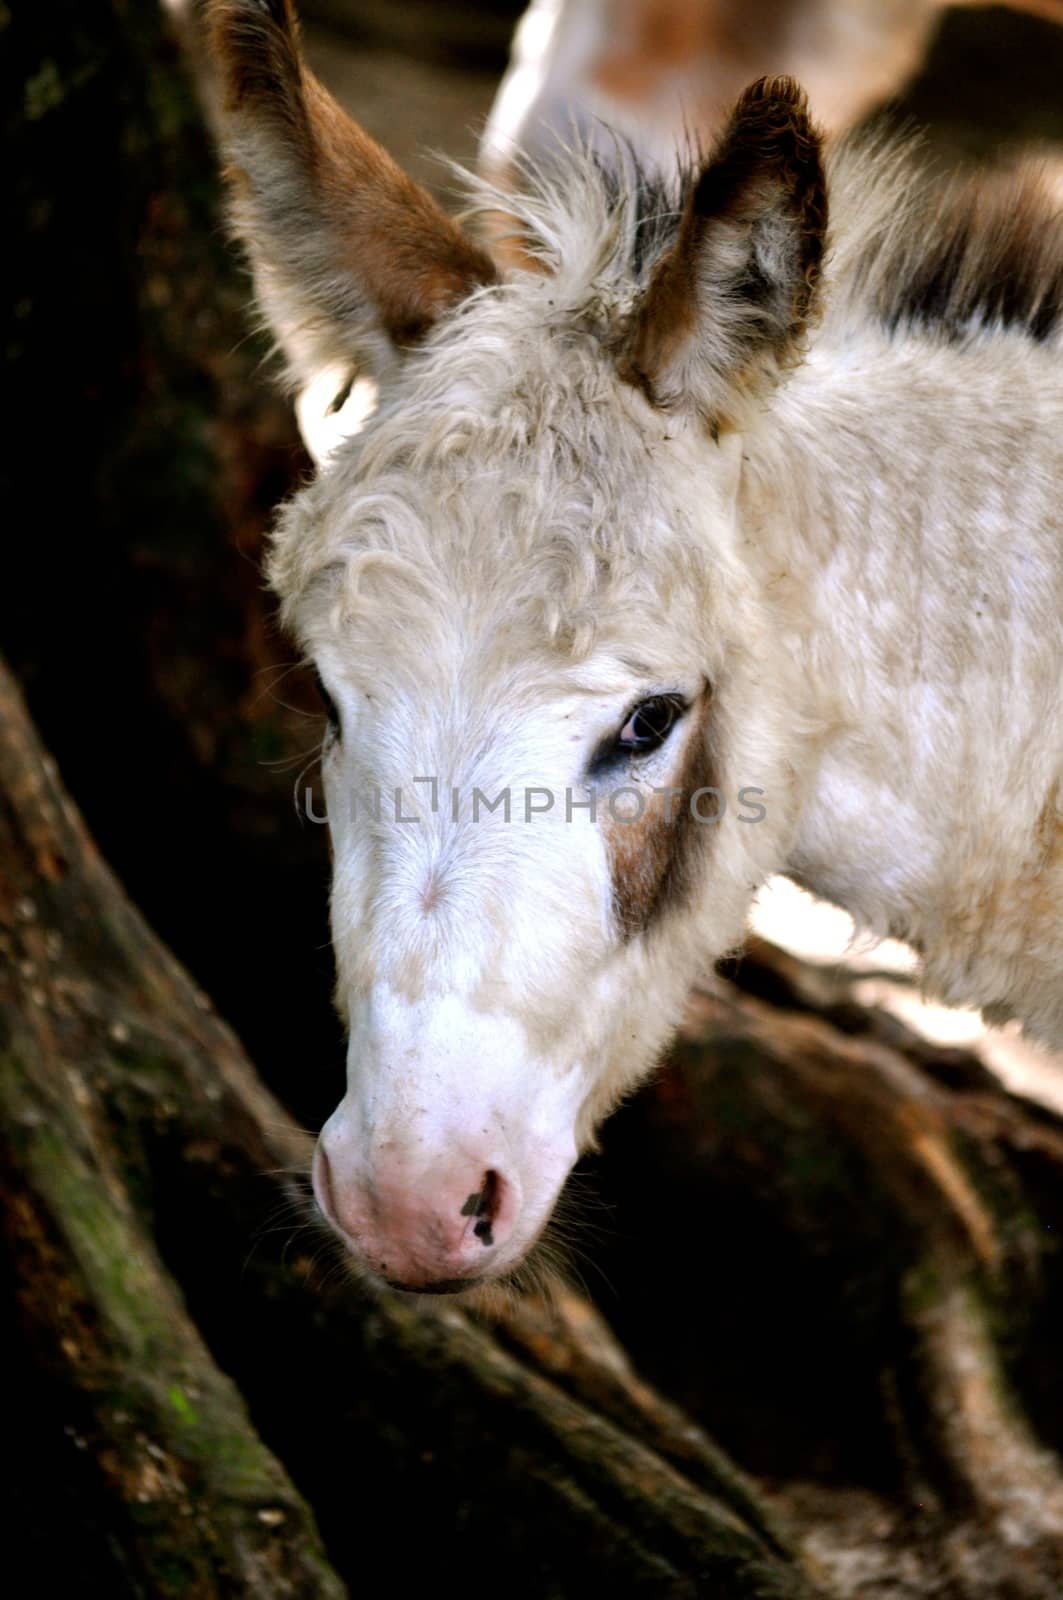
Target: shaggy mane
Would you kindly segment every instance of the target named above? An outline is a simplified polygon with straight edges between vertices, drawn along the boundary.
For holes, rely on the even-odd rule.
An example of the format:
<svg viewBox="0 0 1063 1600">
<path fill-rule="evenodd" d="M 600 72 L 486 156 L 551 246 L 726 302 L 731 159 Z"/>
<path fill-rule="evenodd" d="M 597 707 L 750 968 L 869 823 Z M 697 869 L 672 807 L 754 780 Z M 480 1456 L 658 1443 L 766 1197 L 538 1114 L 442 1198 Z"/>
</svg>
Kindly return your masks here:
<svg viewBox="0 0 1063 1600">
<path fill-rule="evenodd" d="M 959 342 L 984 329 L 1016 330 L 1041 343 L 1063 333 L 1063 189 L 1059 169 L 1044 161 L 944 178 L 927 168 L 918 140 L 862 134 L 841 139 L 827 152 L 831 245 L 825 285 L 828 324 L 874 321 L 892 334 L 915 331 Z M 522 247 L 564 283 L 638 288 L 676 236 L 682 211 L 702 164 L 693 154 L 682 160 L 670 180 L 643 168 L 633 150 L 618 137 L 616 163 L 608 166 L 593 154 L 569 149 L 547 174 L 524 169 L 524 191 L 514 196 L 472 178 L 473 210 L 513 216 Z"/>
<path fill-rule="evenodd" d="M 939 335 L 950 341 L 963 340 L 982 328 L 1017 331 L 1040 343 L 1054 340 L 1063 328 L 1063 208 L 1049 168 L 1030 164 L 1009 170 L 965 174 L 944 182 L 924 172 L 912 172 L 896 217 L 884 237 L 869 237 L 853 264 L 854 286 L 870 310 L 892 334 L 912 330 Z"/>
</svg>

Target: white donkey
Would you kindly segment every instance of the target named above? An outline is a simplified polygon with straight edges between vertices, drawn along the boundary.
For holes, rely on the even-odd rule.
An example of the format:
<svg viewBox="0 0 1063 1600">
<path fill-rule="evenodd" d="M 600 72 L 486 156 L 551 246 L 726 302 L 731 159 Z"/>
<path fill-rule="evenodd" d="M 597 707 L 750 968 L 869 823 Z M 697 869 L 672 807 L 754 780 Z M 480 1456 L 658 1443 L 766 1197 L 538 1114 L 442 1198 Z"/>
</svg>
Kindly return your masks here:
<svg viewBox="0 0 1063 1600">
<path fill-rule="evenodd" d="M 579 157 L 530 198 L 505 200 L 526 232 L 525 266 L 501 270 L 341 112 L 301 65 L 289 0 L 223 0 L 212 8 L 239 225 L 253 262 L 260 300 L 300 386 L 335 370 L 375 374 L 382 399 L 363 429 L 341 440 L 280 516 L 269 571 L 286 619 L 318 668 L 332 713 L 322 762 L 334 851 L 332 910 L 339 1004 L 349 1023 L 349 1086 L 320 1138 L 313 1177 L 320 1206 L 364 1268 L 401 1287 L 449 1291 L 514 1269 L 540 1235 L 572 1164 L 610 1108 L 647 1073 L 670 1036 L 692 979 L 741 940 L 752 896 L 769 874 L 783 872 L 923 953 L 927 986 L 1063 1044 L 1063 230 L 1028 177 L 936 195 L 897 155 L 851 148 L 824 166 L 801 90 L 787 78 L 759 82 L 744 93 L 711 159 L 672 194 Z"/>
</svg>

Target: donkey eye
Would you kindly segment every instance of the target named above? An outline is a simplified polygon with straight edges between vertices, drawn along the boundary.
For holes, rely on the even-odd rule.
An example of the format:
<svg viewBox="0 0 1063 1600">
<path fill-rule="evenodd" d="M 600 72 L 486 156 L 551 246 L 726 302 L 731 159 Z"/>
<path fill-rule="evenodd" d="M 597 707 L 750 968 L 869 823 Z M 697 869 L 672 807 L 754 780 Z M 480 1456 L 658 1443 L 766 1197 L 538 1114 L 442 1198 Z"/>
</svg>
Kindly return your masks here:
<svg viewBox="0 0 1063 1600">
<path fill-rule="evenodd" d="M 340 729 L 340 720 L 338 711 L 334 701 L 325 686 L 319 674 L 315 668 L 314 675 L 316 686 L 326 714 L 329 730 L 338 736 Z"/>
<path fill-rule="evenodd" d="M 674 725 L 687 709 L 687 702 L 679 695 L 662 695 L 649 698 L 634 708 L 616 738 L 616 745 L 620 751 L 644 753 L 656 749 L 665 741 Z"/>
</svg>

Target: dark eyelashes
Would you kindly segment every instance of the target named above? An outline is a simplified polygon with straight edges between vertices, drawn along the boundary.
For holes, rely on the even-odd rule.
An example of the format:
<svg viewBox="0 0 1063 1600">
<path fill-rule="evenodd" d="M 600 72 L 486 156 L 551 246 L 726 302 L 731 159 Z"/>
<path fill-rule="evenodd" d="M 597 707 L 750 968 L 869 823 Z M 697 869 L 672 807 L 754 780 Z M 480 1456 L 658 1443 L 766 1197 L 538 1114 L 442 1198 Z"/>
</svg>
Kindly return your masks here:
<svg viewBox="0 0 1063 1600">
<path fill-rule="evenodd" d="M 651 754 L 663 745 L 674 727 L 689 708 L 689 703 L 684 696 L 677 694 L 663 694 L 649 697 L 630 708 L 616 733 L 604 740 L 595 752 L 589 765 L 589 775 L 593 778 L 636 756 Z"/>
</svg>

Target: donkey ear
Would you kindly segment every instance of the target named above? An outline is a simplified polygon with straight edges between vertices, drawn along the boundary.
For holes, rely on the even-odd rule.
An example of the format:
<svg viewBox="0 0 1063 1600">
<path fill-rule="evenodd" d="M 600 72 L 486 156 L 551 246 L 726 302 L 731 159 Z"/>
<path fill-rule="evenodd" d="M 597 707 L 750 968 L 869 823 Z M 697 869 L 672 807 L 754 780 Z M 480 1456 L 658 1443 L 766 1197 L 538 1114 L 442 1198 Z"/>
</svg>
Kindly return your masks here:
<svg viewBox="0 0 1063 1600">
<path fill-rule="evenodd" d="M 810 120 L 805 93 L 789 78 L 764 78 L 744 91 L 713 155 L 690 190 L 674 247 L 658 262 L 636 315 L 631 341 L 623 363 L 624 376 L 641 385 L 660 406 L 689 406 L 717 425 L 739 409 L 743 397 L 765 391 L 800 351 L 803 333 L 813 313 L 826 233 L 827 203 L 819 137 Z"/>
<path fill-rule="evenodd" d="M 337 104 L 308 71 L 301 58 L 292 0 L 211 0 L 208 11 L 214 55 L 221 75 L 224 104 L 222 131 L 233 192 L 236 228 L 250 253 L 260 305 L 285 355 L 293 384 L 305 389 L 328 370 L 380 374 L 394 358 L 397 348 L 417 342 L 439 317 L 478 286 L 495 280 L 494 264 Z"/>
</svg>

